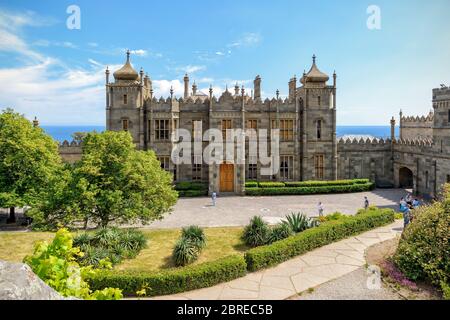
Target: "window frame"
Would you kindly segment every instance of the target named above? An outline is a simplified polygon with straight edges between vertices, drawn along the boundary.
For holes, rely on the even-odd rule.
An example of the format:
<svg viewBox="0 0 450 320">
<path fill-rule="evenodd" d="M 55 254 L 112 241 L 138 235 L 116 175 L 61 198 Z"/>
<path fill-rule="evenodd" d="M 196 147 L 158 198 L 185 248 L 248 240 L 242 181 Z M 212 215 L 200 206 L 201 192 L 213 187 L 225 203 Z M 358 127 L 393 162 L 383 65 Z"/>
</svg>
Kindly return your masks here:
<svg viewBox="0 0 450 320">
<path fill-rule="evenodd" d="M 280 158 L 280 164 L 279 177 L 281 181 L 292 181 L 294 172 L 293 170 L 294 164 L 294 156 L 292 155 L 281 155 Z"/>
<path fill-rule="evenodd" d="M 315 174 L 315 178 L 318 180 L 323 180 L 324 178 L 324 155 L 322 154 L 318 154 L 314 155 L 314 162 Z"/>
<path fill-rule="evenodd" d="M 170 120 L 168 119 L 155 119 L 154 122 L 154 127 L 155 141 L 168 141 L 170 138 Z M 163 125 L 161 128 L 161 123 L 163 123 Z"/>
</svg>

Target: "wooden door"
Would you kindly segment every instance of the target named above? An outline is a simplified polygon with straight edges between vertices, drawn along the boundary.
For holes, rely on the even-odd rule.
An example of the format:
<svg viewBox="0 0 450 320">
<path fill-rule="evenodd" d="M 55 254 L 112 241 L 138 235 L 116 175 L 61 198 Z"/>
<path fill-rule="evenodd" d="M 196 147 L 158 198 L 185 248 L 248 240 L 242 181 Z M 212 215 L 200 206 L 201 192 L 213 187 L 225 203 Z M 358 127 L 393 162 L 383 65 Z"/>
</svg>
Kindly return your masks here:
<svg viewBox="0 0 450 320">
<path fill-rule="evenodd" d="M 234 165 L 232 164 L 221 164 L 220 167 L 220 191 L 223 192 L 234 192 Z"/>
</svg>

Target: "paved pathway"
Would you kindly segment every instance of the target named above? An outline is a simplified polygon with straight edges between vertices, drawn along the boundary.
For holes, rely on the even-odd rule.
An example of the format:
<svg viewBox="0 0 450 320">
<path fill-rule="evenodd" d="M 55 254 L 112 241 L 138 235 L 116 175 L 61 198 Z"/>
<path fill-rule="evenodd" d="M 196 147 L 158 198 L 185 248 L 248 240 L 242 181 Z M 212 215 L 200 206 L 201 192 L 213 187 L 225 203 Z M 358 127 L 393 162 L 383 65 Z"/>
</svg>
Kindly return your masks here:
<svg viewBox="0 0 450 320">
<path fill-rule="evenodd" d="M 218 198 L 216 207 L 211 207 L 211 200 L 208 198 L 181 198 L 176 205 L 172 214 L 168 215 L 161 221 L 154 222 L 146 227 L 155 228 L 178 228 L 187 226 L 193 223 L 203 227 L 226 226 L 241 226 L 246 225 L 253 216 L 258 215 L 269 218 L 283 217 L 291 212 L 302 212 L 310 216 L 317 215 L 317 205 L 320 200 L 323 204 L 325 213 L 328 214 L 338 211 L 347 214 L 355 214 L 358 208 L 363 208 L 364 196 L 367 196 L 371 205 L 375 205 L 381 207 L 397 208 L 399 199 L 407 193 L 402 189 L 379 189 L 369 192 L 346 194 L 313 195 L 295 196 L 260 197 L 247 197 L 231 196 Z"/>
<path fill-rule="evenodd" d="M 397 220 L 395 223 L 366 232 L 358 236 L 353 237 L 322 247 L 298 257 L 292 259 L 273 268 L 249 274 L 241 278 L 211 287 L 174 295 L 158 297 L 153 299 L 169 299 L 216 300 L 229 299 L 233 300 L 242 299 L 275 300 L 287 299 L 310 288 L 315 287 L 353 272 L 365 265 L 365 250 L 373 245 L 395 237 L 402 231 L 402 221 Z"/>
<path fill-rule="evenodd" d="M 294 296 L 289 300 L 404 300 L 404 298 L 392 289 L 388 287 L 383 283 L 381 283 L 381 287 L 377 289 L 369 289 L 367 285 L 367 272 L 365 267 L 361 267 L 354 271 L 336 279 L 321 285 L 316 288 L 311 292 L 304 292 L 303 294 Z"/>
</svg>

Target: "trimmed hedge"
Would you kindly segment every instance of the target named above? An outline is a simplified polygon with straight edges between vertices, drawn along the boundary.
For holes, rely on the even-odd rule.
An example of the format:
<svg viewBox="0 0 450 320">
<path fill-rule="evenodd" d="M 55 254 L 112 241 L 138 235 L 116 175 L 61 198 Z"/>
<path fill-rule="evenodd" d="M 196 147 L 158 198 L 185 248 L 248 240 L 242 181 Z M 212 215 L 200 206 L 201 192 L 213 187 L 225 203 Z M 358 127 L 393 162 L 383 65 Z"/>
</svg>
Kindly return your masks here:
<svg viewBox="0 0 450 320">
<path fill-rule="evenodd" d="M 208 185 L 204 183 L 200 182 L 195 182 L 184 181 L 176 183 L 175 188 L 175 189 L 178 193 L 180 197 L 194 197 L 207 196 L 208 194 Z"/>
<path fill-rule="evenodd" d="M 326 222 L 315 228 L 306 230 L 296 235 L 269 245 L 255 248 L 246 252 L 245 257 L 248 271 L 254 271 L 269 267 L 283 262 L 314 249 L 362 232 L 366 231 L 370 229 L 394 222 L 394 210 L 390 209 L 371 209 L 361 214 L 341 220 Z"/>
<path fill-rule="evenodd" d="M 332 185 L 322 186 L 300 187 L 274 187 L 270 188 L 266 187 L 262 188 L 246 188 L 246 195 L 252 196 L 275 195 L 300 195 L 315 194 L 338 193 L 343 193 L 362 192 L 372 190 L 374 187 L 374 183 L 368 182 L 364 184 L 359 183 L 347 185 Z"/>
<path fill-rule="evenodd" d="M 258 182 L 254 181 L 248 181 L 245 183 L 245 187 L 248 188 L 254 188 L 258 187 Z"/>
<path fill-rule="evenodd" d="M 120 288 L 125 296 L 136 296 L 136 292 L 146 288 L 146 296 L 155 296 L 172 294 L 213 286 L 220 283 L 229 281 L 243 276 L 247 273 L 245 260 L 242 256 L 232 255 L 215 261 L 187 267 L 152 273 L 122 272 L 106 271 L 99 274 L 88 279 L 89 284 L 93 290 L 109 287 Z"/>
</svg>

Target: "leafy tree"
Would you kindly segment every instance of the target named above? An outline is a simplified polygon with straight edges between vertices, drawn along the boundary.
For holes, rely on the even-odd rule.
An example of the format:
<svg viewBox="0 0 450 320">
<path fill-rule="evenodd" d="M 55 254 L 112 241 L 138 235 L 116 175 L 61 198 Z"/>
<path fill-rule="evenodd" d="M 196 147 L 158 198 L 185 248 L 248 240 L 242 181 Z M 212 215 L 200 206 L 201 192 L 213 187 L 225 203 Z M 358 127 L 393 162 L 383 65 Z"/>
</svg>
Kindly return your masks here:
<svg viewBox="0 0 450 320">
<path fill-rule="evenodd" d="M 172 175 L 162 169 L 153 151 L 137 151 L 131 137 L 128 132 L 117 132 L 108 131 L 101 133 L 88 133 L 83 142 L 83 152 L 82 159 L 74 167 L 72 179 L 72 201 L 78 206 L 78 210 L 83 216 L 105 228 L 112 221 L 123 223 L 139 221 L 145 223 L 162 218 L 165 213 L 169 212 L 172 206 L 176 203 L 177 195 L 172 186 Z"/>
<path fill-rule="evenodd" d="M 24 116 L 17 113 L 11 109 L 7 109 L 0 114 L 0 207 L 10 207 L 10 216 L 7 222 L 15 222 L 15 207 L 34 206 L 47 190 L 47 186 L 52 183 L 56 177 L 56 172 L 61 168 L 62 164 L 58 151 L 57 143 L 39 127 L 35 127 Z"/>
</svg>

